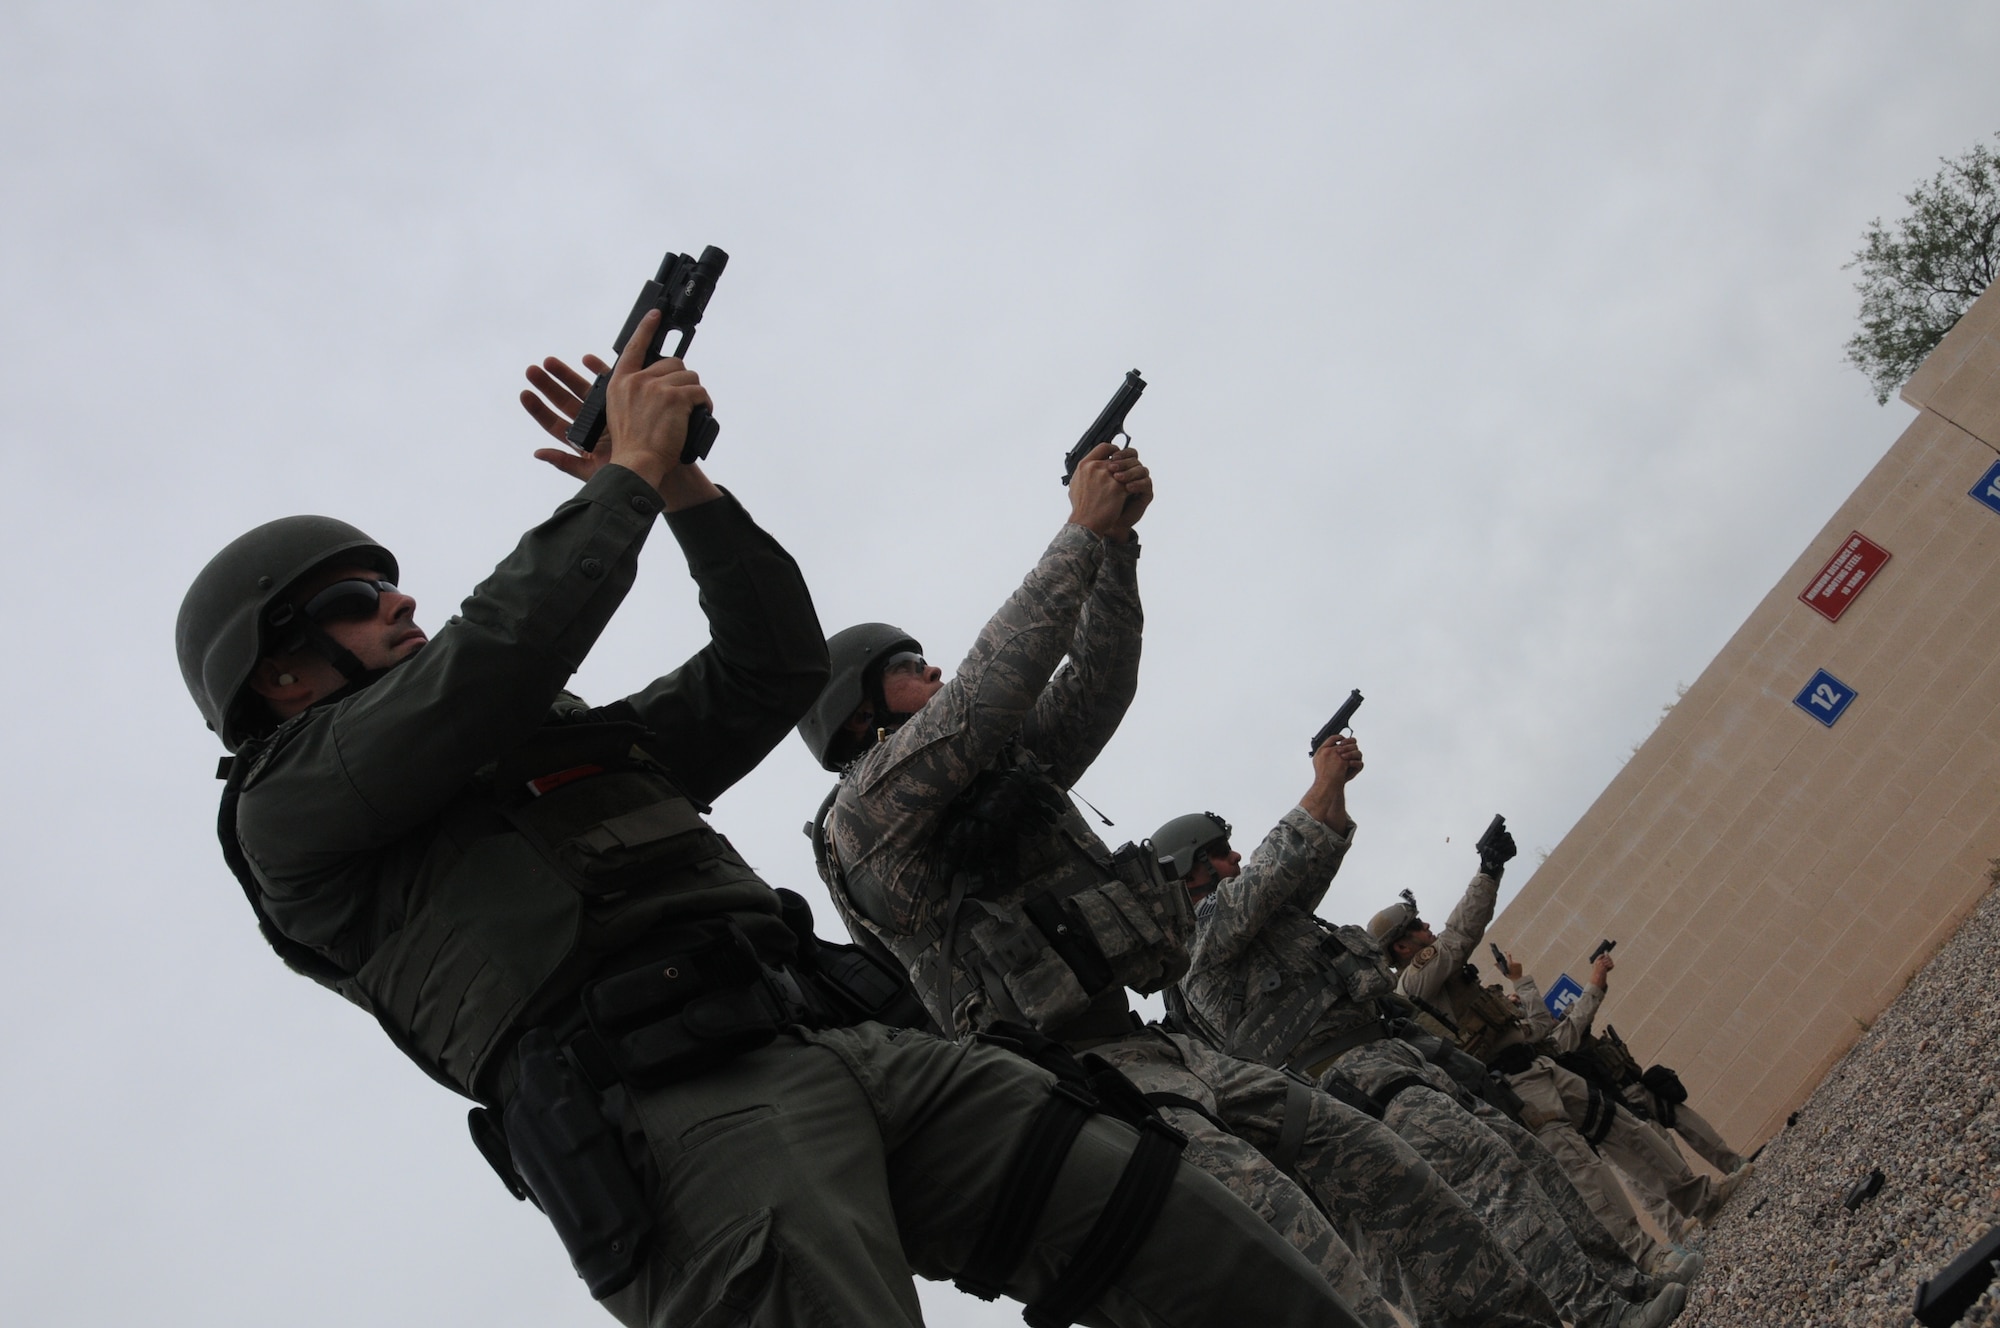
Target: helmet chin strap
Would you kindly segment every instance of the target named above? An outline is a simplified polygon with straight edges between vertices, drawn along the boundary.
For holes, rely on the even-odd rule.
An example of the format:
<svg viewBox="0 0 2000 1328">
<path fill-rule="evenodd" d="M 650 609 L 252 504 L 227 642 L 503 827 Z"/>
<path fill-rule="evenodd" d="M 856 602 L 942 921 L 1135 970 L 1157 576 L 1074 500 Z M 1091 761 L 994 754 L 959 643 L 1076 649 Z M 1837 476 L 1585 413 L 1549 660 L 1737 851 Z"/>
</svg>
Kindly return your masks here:
<svg viewBox="0 0 2000 1328">
<path fill-rule="evenodd" d="M 303 627 L 305 646 L 327 660 L 344 679 L 346 685 L 325 697 L 321 701 L 343 698 L 367 687 L 387 674 L 401 659 L 386 668 L 370 669 L 354 654 L 336 641 L 315 622 L 307 621 Z"/>
<path fill-rule="evenodd" d="M 888 705 L 880 677 L 878 673 L 870 682 L 870 701 L 874 708 L 870 723 L 876 734 L 875 742 L 880 742 L 884 736 L 897 730 L 914 716 L 914 712 L 901 712 L 893 709 Z"/>
</svg>

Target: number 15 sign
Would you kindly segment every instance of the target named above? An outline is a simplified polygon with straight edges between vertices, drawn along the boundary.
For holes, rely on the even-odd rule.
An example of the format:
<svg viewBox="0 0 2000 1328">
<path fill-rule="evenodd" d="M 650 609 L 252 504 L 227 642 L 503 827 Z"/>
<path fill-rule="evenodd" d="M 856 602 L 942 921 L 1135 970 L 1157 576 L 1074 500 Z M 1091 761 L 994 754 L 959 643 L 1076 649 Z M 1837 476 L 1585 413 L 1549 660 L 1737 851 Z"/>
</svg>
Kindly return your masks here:
<svg viewBox="0 0 2000 1328">
<path fill-rule="evenodd" d="M 1855 691 L 1824 670 L 1819 670 L 1794 699 L 1794 704 L 1827 727 L 1832 727 L 1855 697 Z"/>
<path fill-rule="evenodd" d="M 1969 491 L 1969 495 L 1996 511 L 2000 513 L 2000 462 L 1996 462 L 1981 478 L 1979 482 Z"/>
</svg>

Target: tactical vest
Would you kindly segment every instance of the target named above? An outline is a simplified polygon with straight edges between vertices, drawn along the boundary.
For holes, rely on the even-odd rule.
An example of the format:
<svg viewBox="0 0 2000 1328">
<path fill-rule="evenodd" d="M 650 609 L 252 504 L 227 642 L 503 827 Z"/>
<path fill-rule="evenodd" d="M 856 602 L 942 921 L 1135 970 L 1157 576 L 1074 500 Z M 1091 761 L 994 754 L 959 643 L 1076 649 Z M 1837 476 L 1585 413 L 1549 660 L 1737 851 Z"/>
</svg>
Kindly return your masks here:
<svg viewBox="0 0 2000 1328">
<path fill-rule="evenodd" d="M 490 1072 L 521 1029 L 568 1012 L 582 984 L 608 959 L 686 920 L 727 916 L 774 962 L 791 957 L 795 943 L 774 894 L 644 748 L 649 733 L 637 724 L 558 722 L 582 707 L 573 699 L 519 749 L 480 772 L 437 818 L 402 841 L 374 852 L 380 867 L 373 888 L 403 895 L 400 912 L 354 968 L 282 934 L 236 840 L 237 796 L 252 795 L 306 715 L 282 725 L 270 738 L 238 755 L 225 790 L 219 828 L 225 851 L 271 941 L 288 963 L 373 1013 L 395 1044 L 435 1078 L 470 1097 L 491 1100 Z"/>
<path fill-rule="evenodd" d="M 1016 744 L 953 801 L 924 850 L 928 897 L 945 902 L 934 921 L 912 934 L 893 932 L 877 882 L 849 880 L 833 858 L 822 824 L 815 835 L 816 854 L 830 891 L 851 929 L 866 929 L 897 955 L 940 1026 L 962 1036 L 1001 1021 L 1026 1025 L 1054 1038 L 1073 1035 L 1086 1012 L 1123 1018 L 1125 987 L 1149 994 L 1175 981 L 1186 971 L 1194 918 L 1184 890 L 1166 879 L 1148 840 L 1109 851 L 1040 763 Z"/>
<path fill-rule="evenodd" d="M 1415 1021 L 1435 1033 L 1448 1038 L 1472 1055 L 1489 1064 L 1504 1048 L 1529 1042 L 1521 1015 L 1502 994 L 1481 984 L 1475 970 L 1456 973 L 1446 982 L 1447 1009 L 1441 1009 L 1412 996 L 1420 1011 Z"/>
<path fill-rule="evenodd" d="M 1307 915 L 1319 934 L 1318 944 L 1305 953 L 1306 971 L 1247 973 L 1242 987 L 1231 999 L 1235 1008 L 1225 1012 L 1224 1027 L 1230 1030 L 1224 1049 L 1232 1055 L 1274 1065 L 1289 1064 L 1303 1053 L 1317 1061 L 1325 1056 L 1309 1056 L 1313 1048 L 1380 1024 L 1377 999 L 1394 991 L 1395 977 L 1380 959 L 1380 952 L 1362 928 L 1337 927 L 1316 916 Z"/>
</svg>

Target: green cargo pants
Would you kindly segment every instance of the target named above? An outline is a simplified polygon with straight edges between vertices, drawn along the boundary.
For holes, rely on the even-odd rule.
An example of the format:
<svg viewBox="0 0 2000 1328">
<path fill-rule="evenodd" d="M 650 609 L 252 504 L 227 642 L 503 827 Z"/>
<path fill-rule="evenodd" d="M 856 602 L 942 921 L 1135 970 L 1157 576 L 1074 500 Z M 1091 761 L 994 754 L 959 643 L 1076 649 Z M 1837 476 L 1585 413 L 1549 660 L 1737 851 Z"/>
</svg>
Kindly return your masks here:
<svg viewBox="0 0 2000 1328">
<path fill-rule="evenodd" d="M 1053 1077 L 1006 1051 L 866 1023 L 853 1028 L 792 1034 L 688 1082 L 621 1097 L 628 1151 L 640 1162 L 659 1227 L 640 1277 L 604 1303 L 623 1324 L 705 1328 L 742 1325 L 880 1327 L 922 1323 L 911 1274 L 946 1280 L 965 1262 L 1005 1181 L 1017 1142 L 1049 1098 Z M 1183 1164 L 1149 1238 L 1091 1315 L 1091 1322 L 1115 1325 L 1360 1325 L 1313 1265 L 1212 1178 Z M 1099 1115 L 1078 1136 L 1008 1294 L 1031 1303 L 1052 1283 L 1087 1233 L 1124 1167 L 1136 1136 L 1130 1127 Z"/>
</svg>

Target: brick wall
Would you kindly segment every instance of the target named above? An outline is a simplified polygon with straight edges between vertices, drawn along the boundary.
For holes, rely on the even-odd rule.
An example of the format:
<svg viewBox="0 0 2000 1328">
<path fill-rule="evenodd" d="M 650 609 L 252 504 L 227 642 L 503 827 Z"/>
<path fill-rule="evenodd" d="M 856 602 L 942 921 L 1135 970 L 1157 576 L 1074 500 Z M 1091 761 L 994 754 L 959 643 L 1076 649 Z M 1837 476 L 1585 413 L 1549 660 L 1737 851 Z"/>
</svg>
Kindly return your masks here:
<svg viewBox="0 0 2000 1328">
<path fill-rule="evenodd" d="M 2000 285 L 1979 300 L 1902 390 L 1919 414 L 1496 921 L 1492 934 L 1548 985 L 1563 970 L 1583 980 L 1587 953 L 1604 935 L 1619 939 L 1606 1014 L 1642 1060 L 1676 1066 L 1699 1107 L 1744 1151 L 1771 1135 L 1988 889 L 1987 864 L 2000 853 L 2000 514 L 1967 494 L 2000 457 Z M 1887 549 L 1891 560 L 1831 623 L 1797 598 L 1855 531 Z M 1828 728 L 1793 703 L 1822 668 L 1854 693 L 1846 711 Z"/>
</svg>

